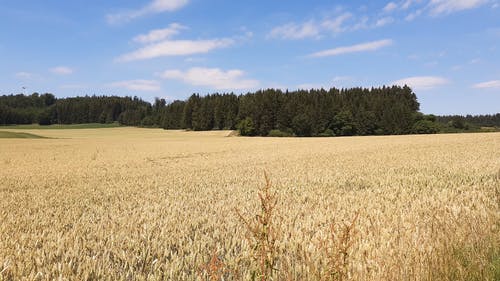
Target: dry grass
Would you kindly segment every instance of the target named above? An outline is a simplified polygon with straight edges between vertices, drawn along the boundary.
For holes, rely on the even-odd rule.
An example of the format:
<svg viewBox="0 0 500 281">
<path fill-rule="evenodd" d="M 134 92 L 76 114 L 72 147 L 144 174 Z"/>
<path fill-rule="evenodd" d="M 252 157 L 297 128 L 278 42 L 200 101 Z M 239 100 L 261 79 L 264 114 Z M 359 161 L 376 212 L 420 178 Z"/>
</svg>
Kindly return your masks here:
<svg viewBox="0 0 500 281">
<path fill-rule="evenodd" d="M 276 235 L 271 236 L 272 258 L 268 259 L 273 269 L 267 280 L 498 280 L 500 275 L 500 178 L 500 133 L 421 136 L 367 137 L 307 139 L 227 138 L 228 132 L 198 133 L 126 128 L 78 130 L 29 130 L 25 131 L 54 139 L 0 139 L 0 280 L 253 280 L 263 276 L 257 244 L 250 226 L 262 225 L 263 171 L 269 171 L 269 195 L 276 199 L 269 225 Z"/>
</svg>

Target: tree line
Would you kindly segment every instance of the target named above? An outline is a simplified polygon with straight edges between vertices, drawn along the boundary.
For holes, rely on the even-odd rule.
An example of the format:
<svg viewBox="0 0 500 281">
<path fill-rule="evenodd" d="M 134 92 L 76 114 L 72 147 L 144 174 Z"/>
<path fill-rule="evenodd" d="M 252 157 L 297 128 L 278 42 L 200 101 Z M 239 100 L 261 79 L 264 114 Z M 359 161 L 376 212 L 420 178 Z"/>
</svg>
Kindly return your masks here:
<svg viewBox="0 0 500 281">
<path fill-rule="evenodd" d="M 209 130 L 238 129 L 241 135 L 252 136 L 339 136 L 437 133 L 447 128 L 466 130 L 470 127 L 500 127 L 500 114 L 473 116 L 443 116 L 425 115 L 419 112 L 420 106 L 416 96 L 410 88 L 397 86 L 377 88 L 323 89 L 284 91 L 277 89 L 268 89 L 240 95 L 230 93 L 222 94 L 216 93 L 203 96 L 194 93 L 186 101 L 178 100 L 168 103 L 163 99 L 156 98 L 152 104 L 137 97 L 97 96 L 74 97 L 58 99 L 51 93 L 26 95 L 8 95 L 0 96 L 0 124 L 27 124 L 38 123 L 42 125 L 57 124 L 101 123 L 118 122 L 122 125 L 152 127 L 161 127 L 165 129 Z"/>
<path fill-rule="evenodd" d="M 438 116 L 437 121 L 444 126 L 445 126 L 457 129 L 464 129 L 462 130 L 470 129 L 476 127 L 500 127 L 500 113 L 489 115 L 468 115 L 464 116 L 458 115 L 454 115 Z"/>
<path fill-rule="evenodd" d="M 334 88 L 329 89 L 286 91 L 274 89 L 260 90 L 256 92 L 238 96 L 231 94 L 215 94 L 203 96 L 194 94 L 185 101 L 177 101 L 167 105 L 160 117 L 159 122 L 163 128 L 172 129 L 210 130 L 215 129 L 238 129 L 242 135 L 253 136 L 332 136 L 377 135 L 421 133 L 435 133 L 439 130 L 434 116 L 427 116 L 419 112 L 419 104 L 416 96 L 409 87 L 395 87 L 338 89 Z"/>
<path fill-rule="evenodd" d="M 105 123 L 119 122 L 126 125 L 132 125 L 136 126 L 141 125 L 141 121 L 151 112 L 151 104 L 136 97 L 94 96 L 77 97 L 58 99 L 52 94 L 48 93 L 42 94 L 34 93 L 31 95 L 25 95 L 21 94 L 0 96 L 0 124 L 6 125 L 13 124 L 30 124 L 39 123 L 40 125 L 61 124 Z"/>
</svg>

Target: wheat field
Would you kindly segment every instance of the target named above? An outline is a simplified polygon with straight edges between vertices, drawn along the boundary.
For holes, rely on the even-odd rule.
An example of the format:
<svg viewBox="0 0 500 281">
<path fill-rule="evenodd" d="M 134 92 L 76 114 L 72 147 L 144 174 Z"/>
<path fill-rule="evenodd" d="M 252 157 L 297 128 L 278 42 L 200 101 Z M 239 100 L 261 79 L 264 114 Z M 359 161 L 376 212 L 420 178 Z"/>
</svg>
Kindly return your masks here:
<svg viewBox="0 0 500 281">
<path fill-rule="evenodd" d="M 229 137 L 230 131 L 198 132 L 166 131 L 158 129 L 111 128 L 72 130 L 23 130 L 49 139 L 0 139 L 0 280 L 499 280 L 500 269 L 500 133 L 477 134 L 390 136 L 336 138 L 255 138 Z M 266 186 L 264 171 L 271 182 Z"/>
</svg>

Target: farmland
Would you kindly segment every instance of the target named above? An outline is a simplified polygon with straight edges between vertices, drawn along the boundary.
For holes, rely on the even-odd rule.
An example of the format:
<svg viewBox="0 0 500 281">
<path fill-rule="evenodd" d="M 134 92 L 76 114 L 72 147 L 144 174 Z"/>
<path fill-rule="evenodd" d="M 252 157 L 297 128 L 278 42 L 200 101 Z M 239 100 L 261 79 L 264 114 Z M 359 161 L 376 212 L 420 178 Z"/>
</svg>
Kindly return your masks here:
<svg viewBox="0 0 500 281">
<path fill-rule="evenodd" d="M 500 276 L 500 133 L 441 135 L 386 136 L 323 138 L 262 138 L 228 137 L 231 131 L 190 132 L 120 127 L 115 128 L 75 130 L 21 129 L 15 131 L 46 137 L 42 139 L 0 139 L 0 280 L 208 280 L 223 277 L 227 280 L 246 280 L 268 278 L 274 280 L 494 280 Z M 251 226 L 259 223 L 254 216 L 265 216 L 258 193 L 265 193 L 265 171 L 269 177 L 271 194 L 275 194 L 276 206 L 269 213 L 273 216 L 267 231 L 269 247 L 262 247 Z"/>
</svg>

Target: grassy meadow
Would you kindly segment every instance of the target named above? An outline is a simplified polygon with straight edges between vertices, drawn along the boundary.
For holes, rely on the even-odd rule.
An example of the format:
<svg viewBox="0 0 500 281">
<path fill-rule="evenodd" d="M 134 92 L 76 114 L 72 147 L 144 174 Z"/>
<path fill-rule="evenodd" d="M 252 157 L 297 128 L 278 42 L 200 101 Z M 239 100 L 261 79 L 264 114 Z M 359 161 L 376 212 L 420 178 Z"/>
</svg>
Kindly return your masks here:
<svg viewBox="0 0 500 281">
<path fill-rule="evenodd" d="M 191 132 L 120 127 L 82 130 L 25 128 L 15 132 L 41 136 L 48 139 L 0 139 L 0 280 L 500 280 L 500 133 L 322 138 L 258 138 L 230 137 L 231 131 Z M 270 180 L 266 184 L 264 170 Z"/>
</svg>

